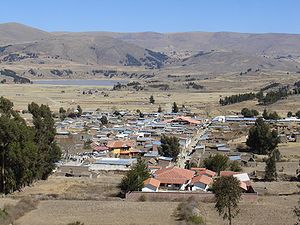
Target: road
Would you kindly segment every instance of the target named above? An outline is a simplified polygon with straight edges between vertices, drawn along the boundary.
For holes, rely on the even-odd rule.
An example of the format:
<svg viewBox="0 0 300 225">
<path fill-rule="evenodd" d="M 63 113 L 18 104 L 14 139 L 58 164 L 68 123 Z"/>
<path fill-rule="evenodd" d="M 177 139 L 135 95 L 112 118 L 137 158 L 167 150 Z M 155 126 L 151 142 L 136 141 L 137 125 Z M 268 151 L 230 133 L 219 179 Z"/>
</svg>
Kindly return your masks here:
<svg viewBox="0 0 300 225">
<path fill-rule="evenodd" d="M 187 156 L 187 154 L 193 150 L 193 146 L 195 146 L 198 142 L 201 136 L 203 135 L 207 132 L 207 128 L 202 129 L 201 127 L 199 131 L 194 137 L 193 136 L 191 143 L 186 147 L 188 148 L 182 149 L 182 150 L 178 157 L 177 164 L 178 167 L 183 168 L 185 167 L 186 160 Z"/>
</svg>

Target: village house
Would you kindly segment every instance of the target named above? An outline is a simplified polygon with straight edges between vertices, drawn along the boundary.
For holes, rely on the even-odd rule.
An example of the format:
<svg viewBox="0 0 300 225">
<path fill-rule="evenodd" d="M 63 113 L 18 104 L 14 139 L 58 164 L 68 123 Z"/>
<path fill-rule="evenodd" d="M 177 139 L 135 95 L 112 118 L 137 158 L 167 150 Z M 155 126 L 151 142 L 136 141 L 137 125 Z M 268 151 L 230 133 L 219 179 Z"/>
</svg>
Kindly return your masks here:
<svg viewBox="0 0 300 225">
<path fill-rule="evenodd" d="M 144 187 L 142 189 L 143 192 L 157 192 L 160 186 L 160 181 L 154 178 L 149 178 L 145 180 L 144 183 Z"/>
<path fill-rule="evenodd" d="M 194 177 L 193 176 L 191 183 L 191 187 L 192 191 L 202 190 L 203 191 L 207 191 L 207 190 L 213 182 L 213 179 L 211 177 L 204 175 L 199 175 Z"/>
<path fill-rule="evenodd" d="M 195 173 L 194 171 L 189 170 L 176 167 L 171 167 L 173 168 L 166 168 L 159 170 L 156 171 L 153 175 L 155 179 L 160 181 L 160 189 L 169 190 L 185 190 L 187 186 L 188 185 L 189 185 Z"/>
</svg>

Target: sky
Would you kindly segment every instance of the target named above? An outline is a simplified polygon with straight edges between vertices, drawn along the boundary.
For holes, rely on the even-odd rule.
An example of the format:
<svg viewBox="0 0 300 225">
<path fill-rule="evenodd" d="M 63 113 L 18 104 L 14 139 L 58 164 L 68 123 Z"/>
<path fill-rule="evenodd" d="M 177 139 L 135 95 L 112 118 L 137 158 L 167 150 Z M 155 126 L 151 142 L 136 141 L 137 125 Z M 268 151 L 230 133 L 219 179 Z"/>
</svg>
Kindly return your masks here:
<svg viewBox="0 0 300 225">
<path fill-rule="evenodd" d="M 21 23 L 48 31 L 103 31 L 126 32 L 137 32 L 150 31 L 159 32 L 214 31 L 225 31 L 251 33 L 300 33 L 300 0 L 1 0 L 1 4 L 0 23 L 15 22 Z"/>
</svg>

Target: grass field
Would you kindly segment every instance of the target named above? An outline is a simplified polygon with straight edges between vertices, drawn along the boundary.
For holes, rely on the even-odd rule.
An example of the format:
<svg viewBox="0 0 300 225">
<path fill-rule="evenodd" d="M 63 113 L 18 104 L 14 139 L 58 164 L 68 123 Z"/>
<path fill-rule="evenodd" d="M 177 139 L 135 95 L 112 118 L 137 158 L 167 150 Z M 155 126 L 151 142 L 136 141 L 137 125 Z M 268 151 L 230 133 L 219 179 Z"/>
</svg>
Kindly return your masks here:
<svg viewBox="0 0 300 225">
<path fill-rule="evenodd" d="M 236 93 L 237 89 L 229 89 L 212 92 L 187 92 L 186 90 L 170 91 L 131 91 L 126 90 L 122 91 L 112 91 L 111 88 L 97 87 L 62 86 L 40 85 L 1 85 L 0 92 L 0 96 L 4 96 L 14 102 L 15 108 L 19 110 L 27 109 L 27 105 L 33 101 L 39 104 L 48 104 L 53 111 L 58 111 L 59 107 L 70 108 L 76 108 L 79 104 L 85 110 L 95 110 L 98 108 L 103 111 L 111 111 L 114 109 L 135 111 L 139 109 L 143 112 L 156 112 L 159 106 L 166 111 L 170 111 L 173 102 L 177 102 L 178 106 L 184 105 L 192 110 L 192 112 L 198 113 L 203 116 L 212 116 L 228 114 L 239 112 L 245 107 L 257 109 L 262 112 L 266 106 L 259 106 L 255 101 L 249 101 L 227 106 L 220 106 L 218 103 L 221 96 L 227 96 Z M 280 101 L 267 107 L 271 111 L 276 110 L 284 117 L 288 111 L 294 111 L 300 108 L 300 102 L 297 96 L 292 96 L 287 99 Z M 92 95 L 83 95 L 82 92 L 89 90 L 98 91 Z M 149 104 L 149 98 L 152 94 L 155 100 L 155 104 Z M 108 97 L 103 96 L 108 93 Z"/>
</svg>

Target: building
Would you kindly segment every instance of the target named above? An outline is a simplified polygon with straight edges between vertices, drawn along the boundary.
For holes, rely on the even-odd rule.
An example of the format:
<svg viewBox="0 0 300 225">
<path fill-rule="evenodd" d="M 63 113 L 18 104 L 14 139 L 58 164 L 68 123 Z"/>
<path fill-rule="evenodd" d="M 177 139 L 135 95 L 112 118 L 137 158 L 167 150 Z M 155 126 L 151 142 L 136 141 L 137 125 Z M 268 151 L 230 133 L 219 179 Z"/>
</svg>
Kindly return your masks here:
<svg viewBox="0 0 300 225">
<path fill-rule="evenodd" d="M 212 178 L 205 175 L 198 175 L 200 176 L 196 176 L 192 178 L 191 185 L 192 191 L 202 190 L 203 191 L 207 191 L 207 190 L 212 183 L 213 183 L 213 179 Z"/>
<path fill-rule="evenodd" d="M 173 168 L 167 168 L 159 170 L 157 170 L 154 174 L 154 178 L 160 181 L 160 187 L 161 189 L 172 190 L 185 190 L 186 188 L 190 183 L 195 173 L 194 171 L 189 170 L 176 167 L 171 167 Z"/>
<path fill-rule="evenodd" d="M 145 180 L 144 183 L 144 187 L 142 189 L 143 192 L 157 192 L 159 188 L 160 184 L 160 181 L 154 178 L 149 178 Z"/>
</svg>

